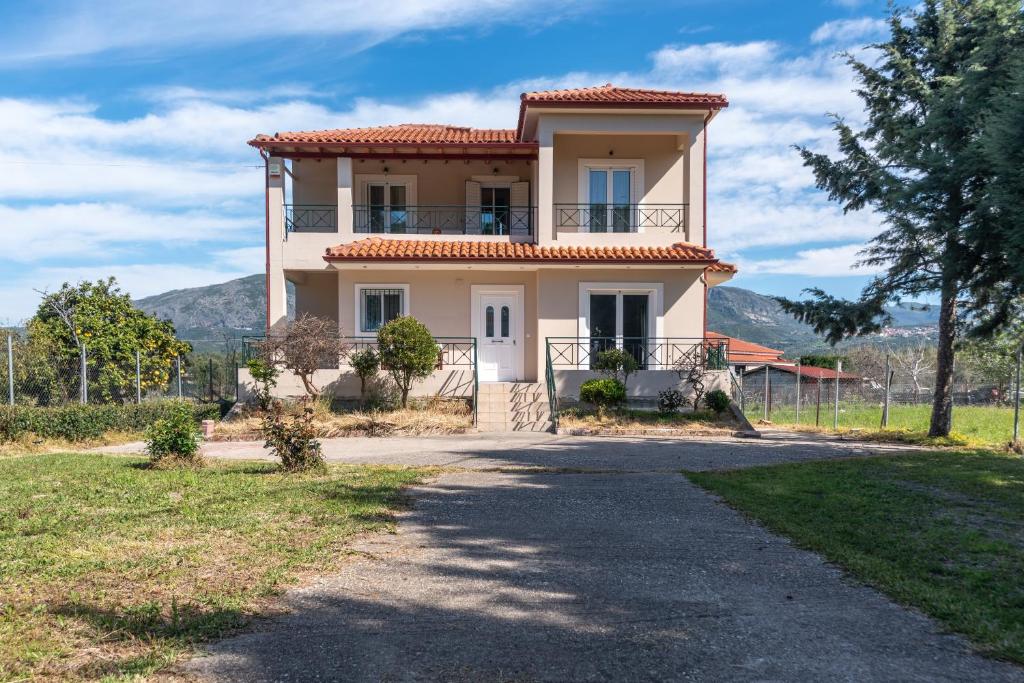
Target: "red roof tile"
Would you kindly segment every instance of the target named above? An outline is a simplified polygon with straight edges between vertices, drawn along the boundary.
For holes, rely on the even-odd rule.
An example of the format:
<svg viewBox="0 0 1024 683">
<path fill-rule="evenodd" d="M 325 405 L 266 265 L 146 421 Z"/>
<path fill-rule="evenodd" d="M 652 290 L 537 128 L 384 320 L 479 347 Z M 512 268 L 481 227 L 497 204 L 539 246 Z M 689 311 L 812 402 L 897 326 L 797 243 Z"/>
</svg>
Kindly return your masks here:
<svg viewBox="0 0 1024 683">
<path fill-rule="evenodd" d="M 528 104 L 545 103 L 583 103 L 620 105 L 625 104 L 654 104 L 661 105 L 696 106 L 711 108 L 719 108 L 729 106 L 725 96 L 720 94 L 642 89 L 618 87 L 608 83 L 602 86 L 531 92 L 521 94 L 521 101 Z"/>
<path fill-rule="evenodd" d="M 734 264 L 719 261 L 707 267 L 707 271 L 714 272 L 737 273 L 738 269 Z"/>
<path fill-rule="evenodd" d="M 857 380 L 864 379 L 860 376 L 852 373 L 844 372 L 840 373 L 832 369 L 805 365 L 800 367 L 801 380 L 808 379 L 814 379 L 833 380 L 837 378 L 844 380 Z M 790 365 L 771 365 L 772 369 L 792 374 L 796 374 L 797 371 L 796 364 Z"/>
<path fill-rule="evenodd" d="M 398 125 L 361 128 L 335 129 L 315 131 L 281 132 L 271 135 L 257 135 L 249 144 L 258 147 L 269 146 L 275 144 L 326 144 L 389 145 L 502 145 L 516 143 L 516 131 L 511 129 L 478 129 L 441 124 L 402 124 Z"/>
<path fill-rule="evenodd" d="M 758 363 L 783 361 L 783 351 L 774 349 L 744 340 L 727 336 L 713 331 L 708 331 L 706 336 L 711 339 L 728 340 L 728 349 L 730 362 L 749 363 Z"/>
<path fill-rule="evenodd" d="M 465 261 L 481 260 L 511 262 L 592 262 L 596 261 L 612 263 L 688 263 L 713 265 L 717 263 L 713 250 L 687 243 L 678 243 L 665 247 L 621 246 L 589 246 L 585 247 L 567 246 L 541 247 L 531 243 L 440 240 L 411 240 L 374 237 L 328 248 L 323 259 L 329 261 L 410 260 Z"/>
</svg>

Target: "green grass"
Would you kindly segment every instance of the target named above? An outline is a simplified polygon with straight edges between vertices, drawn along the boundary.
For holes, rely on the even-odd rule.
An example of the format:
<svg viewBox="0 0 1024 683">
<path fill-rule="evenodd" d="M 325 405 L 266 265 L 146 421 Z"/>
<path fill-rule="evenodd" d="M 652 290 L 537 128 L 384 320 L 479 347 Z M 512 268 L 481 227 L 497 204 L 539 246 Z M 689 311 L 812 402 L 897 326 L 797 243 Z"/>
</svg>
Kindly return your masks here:
<svg viewBox="0 0 1024 683">
<path fill-rule="evenodd" d="M 840 402 L 839 429 L 843 431 L 854 429 L 867 431 L 877 438 L 891 437 L 895 440 L 946 445 L 966 445 L 981 446 L 1006 445 L 1012 440 L 1013 408 L 992 406 L 953 406 L 953 433 L 947 443 L 930 441 L 926 438 L 930 421 L 931 405 L 894 405 L 890 407 L 889 427 L 885 430 L 880 429 L 882 410 L 880 406 L 853 402 Z M 773 407 L 769 419 L 773 424 L 815 427 L 816 410 L 813 406 L 802 408 L 798 422 L 794 405 Z M 833 423 L 833 408 L 822 403 L 819 427 L 831 430 Z M 763 407 L 759 405 L 748 405 L 744 412 L 755 425 L 763 416 Z"/>
<path fill-rule="evenodd" d="M 356 533 L 391 529 L 391 511 L 402 502 L 400 488 L 420 478 L 422 471 L 380 467 L 334 467 L 319 474 L 285 475 L 266 463 L 214 464 L 200 470 L 150 470 L 142 459 L 80 454 L 53 454 L 0 458 L 0 680 L 39 679 L 91 679 L 145 675 L 176 660 L 194 643 L 235 629 L 270 605 L 270 597 L 306 572 L 321 571 L 342 561 L 346 540 Z"/>
<path fill-rule="evenodd" d="M 915 606 L 973 641 L 981 651 L 1024 664 L 1024 459 L 976 450 L 783 465 L 724 472 L 686 473 L 692 481 L 722 496 L 727 502 L 769 528 L 792 538 L 800 546 L 813 549 L 903 604 Z"/>
</svg>

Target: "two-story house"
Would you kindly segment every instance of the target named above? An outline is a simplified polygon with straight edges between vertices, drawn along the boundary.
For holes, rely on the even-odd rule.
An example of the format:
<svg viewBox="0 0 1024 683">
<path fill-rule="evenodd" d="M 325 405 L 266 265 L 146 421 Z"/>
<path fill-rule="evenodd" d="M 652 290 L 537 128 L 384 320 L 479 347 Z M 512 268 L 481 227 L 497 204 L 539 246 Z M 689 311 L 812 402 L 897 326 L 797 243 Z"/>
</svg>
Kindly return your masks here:
<svg viewBox="0 0 1024 683">
<path fill-rule="evenodd" d="M 557 370 L 561 389 L 570 394 L 587 373 L 595 351 L 616 346 L 633 352 L 642 367 L 633 394 L 656 394 L 655 372 L 669 370 L 679 357 L 705 344 L 707 288 L 731 279 L 736 268 L 718 260 L 708 245 L 706 213 L 707 126 L 728 101 L 721 95 L 619 88 L 611 86 L 523 93 L 515 129 L 476 129 L 438 124 L 415 124 L 259 135 L 250 141 L 266 160 L 267 320 L 270 333 L 287 322 L 286 281 L 295 284 L 295 314 L 310 313 L 336 320 L 342 336 L 372 337 L 381 324 L 398 315 L 412 314 L 439 337 L 476 338 L 475 381 L 541 383 Z M 420 389 L 429 393 L 458 384 L 441 377 Z"/>
</svg>

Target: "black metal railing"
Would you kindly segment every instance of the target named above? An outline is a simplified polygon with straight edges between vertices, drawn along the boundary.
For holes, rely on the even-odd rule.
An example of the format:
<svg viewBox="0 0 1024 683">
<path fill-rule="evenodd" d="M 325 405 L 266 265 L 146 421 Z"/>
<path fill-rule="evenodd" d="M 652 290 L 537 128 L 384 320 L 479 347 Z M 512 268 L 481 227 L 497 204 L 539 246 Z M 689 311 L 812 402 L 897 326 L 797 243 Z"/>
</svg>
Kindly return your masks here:
<svg viewBox="0 0 1024 683">
<path fill-rule="evenodd" d="M 551 368 L 593 370 L 601 352 L 613 349 L 622 349 L 634 357 L 640 370 L 653 370 L 686 371 L 693 367 L 702 367 L 709 370 L 725 370 L 728 366 L 728 344 L 726 340 L 701 338 L 612 337 L 611 337 L 547 337 L 546 342 Z"/>
<path fill-rule="evenodd" d="M 284 204 L 284 213 L 285 233 L 328 233 L 337 232 L 338 228 L 337 219 L 337 207 L 333 205 L 306 205 Z"/>
<path fill-rule="evenodd" d="M 482 208 L 457 205 L 420 205 L 403 207 L 368 205 L 353 205 L 354 231 L 358 233 L 409 234 L 531 236 L 535 227 L 535 207 L 506 207 Z"/>
<path fill-rule="evenodd" d="M 604 204 L 600 203 L 572 204 L 556 203 L 554 207 L 554 224 L 556 229 L 573 229 L 579 232 L 602 233 L 628 233 L 643 230 L 659 230 L 673 232 L 684 232 L 687 224 L 688 204 Z"/>
</svg>

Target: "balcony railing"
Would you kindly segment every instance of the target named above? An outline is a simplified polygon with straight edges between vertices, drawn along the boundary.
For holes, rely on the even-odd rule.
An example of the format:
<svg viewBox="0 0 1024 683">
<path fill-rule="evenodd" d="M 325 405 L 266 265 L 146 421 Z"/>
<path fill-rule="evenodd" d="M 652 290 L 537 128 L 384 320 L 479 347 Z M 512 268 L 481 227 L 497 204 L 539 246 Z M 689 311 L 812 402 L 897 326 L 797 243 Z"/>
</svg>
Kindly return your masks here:
<svg viewBox="0 0 1024 683">
<path fill-rule="evenodd" d="M 589 203 L 585 204 L 554 204 L 554 224 L 556 229 L 573 229 L 578 232 L 599 233 L 629 233 L 644 230 L 662 230 L 670 232 L 684 232 L 686 228 L 688 208 L 688 204 L 614 204 Z"/>
<path fill-rule="evenodd" d="M 687 371 L 693 367 L 702 367 L 709 370 L 725 370 L 728 365 L 728 340 L 700 338 L 612 337 L 547 337 L 547 354 L 552 368 L 587 370 L 594 369 L 600 353 L 612 349 L 621 349 L 633 356 L 641 370 Z"/>
<path fill-rule="evenodd" d="M 306 205 L 284 204 L 284 218 L 286 235 L 293 232 L 306 233 L 328 233 L 337 232 L 337 207 L 333 205 Z"/>
<path fill-rule="evenodd" d="M 531 207 L 506 207 L 482 208 L 457 205 L 423 205 L 398 207 L 394 206 L 354 205 L 353 209 L 354 215 L 354 232 L 359 233 L 461 235 L 531 236 L 533 232 L 535 209 Z"/>
</svg>

